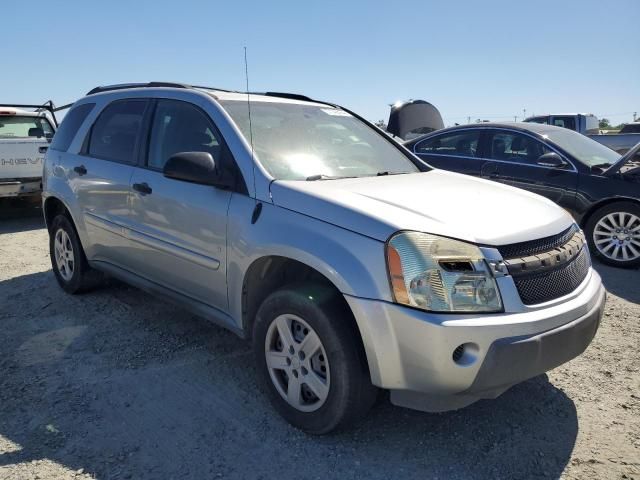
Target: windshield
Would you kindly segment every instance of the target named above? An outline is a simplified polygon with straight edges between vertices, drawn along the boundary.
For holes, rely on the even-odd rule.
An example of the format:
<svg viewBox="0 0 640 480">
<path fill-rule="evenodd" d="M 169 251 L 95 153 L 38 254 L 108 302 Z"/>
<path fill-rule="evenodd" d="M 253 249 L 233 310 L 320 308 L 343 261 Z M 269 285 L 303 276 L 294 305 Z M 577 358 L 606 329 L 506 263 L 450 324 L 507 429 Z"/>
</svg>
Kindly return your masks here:
<svg viewBox="0 0 640 480">
<path fill-rule="evenodd" d="M 251 102 L 251 133 L 249 129 L 248 106 L 246 101 L 227 100 L 220 101 L 248 141 L 253 138 L 254 152 L 261 163 L 274 178 L 285 180 L 314 180 L 416 172 L 418 168 L 380 133 L 346 112 L 337 108 L 304 104 L 265 102 Z"/>
<path fill-rule="evenodd" d="M 611 165 L 620 159 L 620 155 L 616 152 L 605 146 L 583 135 L 573 131 L 564 129 L 544 131 L 544 136 L 574 157 L 582 163 L 590 167 L 597 166 Z"/>
<path fill-rule="evenodd" d="M 53 129 L 47 120 L 42 117 L 20 116 L 3 116 L 0 116 L 0 138 L 27 138 L 31 137 L 42 138 L 42 137 L 49 138 L 53 137 Z"/>
</svg>

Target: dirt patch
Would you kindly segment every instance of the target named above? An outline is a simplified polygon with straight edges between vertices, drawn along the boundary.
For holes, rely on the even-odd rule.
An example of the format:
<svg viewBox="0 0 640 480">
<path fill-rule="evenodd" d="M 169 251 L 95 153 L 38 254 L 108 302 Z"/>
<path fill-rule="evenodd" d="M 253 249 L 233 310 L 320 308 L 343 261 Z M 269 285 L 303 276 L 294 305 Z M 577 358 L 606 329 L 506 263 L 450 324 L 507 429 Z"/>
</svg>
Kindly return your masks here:
<svg viewBox="0 0 640 480">
<path fill-rule="evenodd" d="M 116 282 L 83 296 L 68 296 L 60 290 L 50 270 L 46 233 L 39 212 L 30 209 L 0 223 L 0 479 L 132 478 L 368 478 L 575 478 L 640 479 L 640 271 L 623 271 L 596 265 L 611 292 L 603 323 L 593 343 L 582 356 L 548 374 L 516 386 L 495 401 L 483 401 L 460 411 L 441 414 L 426 414 L 393 407 L 383 399 L 360 426 L 347 432 L 320 438 L 306 436 L 281 420 L 256 388 L 250 348 L 232 334 L 146 294 Z"/>
</svg>

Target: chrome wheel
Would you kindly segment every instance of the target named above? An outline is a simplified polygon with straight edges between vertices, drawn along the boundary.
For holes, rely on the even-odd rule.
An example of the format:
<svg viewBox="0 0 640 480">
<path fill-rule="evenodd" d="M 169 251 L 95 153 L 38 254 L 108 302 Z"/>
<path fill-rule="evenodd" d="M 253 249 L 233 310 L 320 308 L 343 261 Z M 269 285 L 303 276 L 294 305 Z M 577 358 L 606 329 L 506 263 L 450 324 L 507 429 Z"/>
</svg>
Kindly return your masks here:
<svg viewBox="0 0 640 480">
<path fill-rule="evenodd" d="M 640 258 L 640 218 L 632 213 L 626 212 L 615 212 L 604 216 L 598 221 L 594 229 L 593 236 L 593 241 L 600 254 L 610 259 L 620 262 L 634 261 Z"/>
<path fill-rule="evenodd" d="M 66 282 L 70 281 L 73 276 L 75 264 L 73 248 L 70 238 L 66 231 L 62 229 L 58 229 L 55 235 L 54 244 L 54 252 L 57 268 L 60 275 Z"/>
<path fill-rule="evenodd" d="M 320 408 L 325 402 L 328 396 L 330 385 L 329 363 L 326 352 L 318 335 L 305 321 L 296 315 L 286 314 L 277 317 L 269 326 L 265 341 L 265 354 L 267 367 L 272 381 L 278 392 L 287 403 L 298 410 L 305 412 L 311 412 Z"/>
</svg>

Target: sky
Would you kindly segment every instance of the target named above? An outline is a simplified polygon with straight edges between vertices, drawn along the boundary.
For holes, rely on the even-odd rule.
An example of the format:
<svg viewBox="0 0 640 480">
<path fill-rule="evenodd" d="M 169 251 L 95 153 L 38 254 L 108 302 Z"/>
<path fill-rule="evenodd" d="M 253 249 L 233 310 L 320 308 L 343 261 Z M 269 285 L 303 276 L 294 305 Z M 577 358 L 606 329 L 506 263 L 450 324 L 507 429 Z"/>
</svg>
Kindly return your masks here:
<svg viewBox="0 0 640 480">
<path fill-rule="evenodd" d="M 433 1 L 296 1 L 224 2 L 200 0 L 112 0 L 101 2 L 66 0 L 11 1 L 2 5 L 3 54 L 0 63 L 0 103 L 32 103 L 51 99 L 59 105 L 75 101 L 95 86 L 126 82 L 171 81 L 245 91 L 244 46 L 248 51 L 249 88 L 253 91 L 288 91 L 343 105 L 374 121 L 388 119 L 389 105 L 399 100 L 422 99 L 433 103 L 441 112 L 447 125 L 482 119 L 497 121 L 520 119 L 525 114 L 584 112 L 608 118 L 614 124 L 633 120 L 633 112 L 640 111 L 640 0 L 625 0 Z"/>
</svg>

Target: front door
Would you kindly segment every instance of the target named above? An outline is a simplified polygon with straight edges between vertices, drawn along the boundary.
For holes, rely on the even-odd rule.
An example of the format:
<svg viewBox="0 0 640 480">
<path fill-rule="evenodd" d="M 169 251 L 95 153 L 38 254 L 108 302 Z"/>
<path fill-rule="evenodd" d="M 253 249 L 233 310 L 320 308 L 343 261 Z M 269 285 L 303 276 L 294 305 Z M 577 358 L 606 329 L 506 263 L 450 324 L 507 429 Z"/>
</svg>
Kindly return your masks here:
<svg viewBox="0 0 640 480">
<path fill-rule="evenodd" d="M 207 114 L 192 104 L 176 100 L 161 99 L 157 101 L 151 124 L 148 149 L 144 164 L 135 168 L 131 180 L 131 226 L 129 237 L 136 251 L 134 268 L 138 274 L 156 283 L 223 311 L 228 311 L 226 280 L 226 237 L 227 213 L 232 193 L 228 190 L 163 177 L 162 169 L 169 157 L 178 152 L 203 151 L 210 152 L 218 166 L 226 153 L 220 135 Z"/>
<path fill-rule="evenodd" d="M 530 191 L 548 198 L 569 211 L 574 211 L 578 174 L 570 163 L 561 168 L 555 168 L 539 165 L 537 162 L 539 157 L 552 150 L 536 138 L 523 133 L 511 130 L 491 130 L 487 135 L 485 156 L 488 161 L 483 165 L 482 172 L 484 177 Z"/>
</svg>

